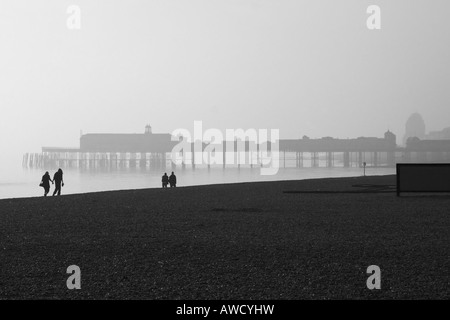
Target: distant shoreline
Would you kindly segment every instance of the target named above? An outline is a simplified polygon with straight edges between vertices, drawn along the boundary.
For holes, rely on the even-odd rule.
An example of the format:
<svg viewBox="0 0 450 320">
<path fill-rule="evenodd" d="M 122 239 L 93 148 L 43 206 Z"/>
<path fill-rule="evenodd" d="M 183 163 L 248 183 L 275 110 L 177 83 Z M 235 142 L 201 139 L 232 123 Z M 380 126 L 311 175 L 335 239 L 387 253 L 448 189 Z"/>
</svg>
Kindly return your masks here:
<svg viewBox="0 0 450 320">
<path fill-rule="evenodd" d="M 346 179 L 364 177 L 362 176 L 356 176 L 354 177 L 335 177 L 321 178 L 323 177 L 315 178 L 310 178 L 294 180 L 279 180 L 257 181 L 241 182 L 213 183 L 209 184 L 189 185 L 186 186 L 180 185 L 176 188 L 187 188 L 208 187 L 212 186 L 233 185 L 251 184 L 268 183 L 278 183 L 299 181 L 313 181 L 335 179 Z M 62 196 L 67 197 L 67 196 L 86 195 L 105 193 L 112 192 L 116 192 L 137 191 L 148 190 L 163 189 L 160 187 L 151 187 L 147 188 L 129 189 L 110 190 L 87 192 L 64 194 L 64 187 L 62 190 Z M 19 200 L 40 198 L 44 196 L 31 196 L 33 197 L 28 196 L 22 197 L 4 198 L 0 198 L 0 202 L 10 200 Z M 374 175 L 372 176 L 368 175 L 365 177 L 391 177 L 396 175 Z M 54 185 L 51 185 L 51 190 L 53 190 Z M 4 185 L 10 185 L 13 183 L 8 183 Z M 47 197 L 51 197 L 51 193 Z"/>
</svg>

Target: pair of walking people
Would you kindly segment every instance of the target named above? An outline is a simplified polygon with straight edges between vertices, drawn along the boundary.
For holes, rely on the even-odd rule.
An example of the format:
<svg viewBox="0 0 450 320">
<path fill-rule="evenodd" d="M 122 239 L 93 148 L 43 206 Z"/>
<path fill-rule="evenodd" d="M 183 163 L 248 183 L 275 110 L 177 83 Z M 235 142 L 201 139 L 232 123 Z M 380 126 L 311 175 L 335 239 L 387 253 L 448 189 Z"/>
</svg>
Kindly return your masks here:
<svg viewBox="0 0 450 320">
<path fill-rule="evenodd" d="M 167 185 L 170 184 L 170 187 L 176 187 L 176 176 L 175 176 L 173 171 L 169 178 L 169 176 L 167 176 L 167 173 L 164 173 L 163 177 L 162 175 L 162 186 L 163 188 L 167 188 Z"/>
<path fill-rule="evenodd" d="M 60 168 L 54 175 L 53 180 L 51 178 L 48 171 L 43 176 L 41 181 L 40 186 L 44 188 L 44 197 L 45 195 L 46 197 L 50 190 L 50 182 L 55 185 L 55 189 L 53 193 L 53 196 L 57 195 L 61 195 L 61 189 L 64 185 L 63 178 L 63 172 Z"/>
</svg>

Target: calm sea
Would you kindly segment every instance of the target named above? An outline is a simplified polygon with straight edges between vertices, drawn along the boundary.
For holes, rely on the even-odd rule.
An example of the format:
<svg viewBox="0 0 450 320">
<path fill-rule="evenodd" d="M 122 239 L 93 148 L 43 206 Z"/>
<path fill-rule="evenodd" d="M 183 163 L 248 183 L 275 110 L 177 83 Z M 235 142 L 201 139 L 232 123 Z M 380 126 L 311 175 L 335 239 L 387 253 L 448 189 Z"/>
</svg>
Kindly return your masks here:
<svg viewBox="0 0 450 320">
<path fill-rule="evenodd" d="M 188 170 L 176 170 L 178 186 L 186 186 L 216 184 L 246 182 L 286 180 L 296 180 L 317 178 L 362 176 L 364 171 L 360 168 L 320 168 L 296 168 L 280 169 L 277 175 L 269 176 L 262 176 L 259 169 L 241 168 L 242 169 L 232 168 L 224 170 L 220 168 Z M 137 168 L 132 169 L 123 169 L 119 171 L 89 171 L 77 169 L 64 169 L 64 181 L 63 194 L 72 194 L 103 191 L 131 189 L 160 188 L 162 172 L 152 172 Z M 38 186 L 44 171 L 40 170 L 25 170 L 20 168 L 2 174 L 0 178 L 0 199 L 43 196 L 43 188 Z M 394 174 L 396 169 L 390 168 L 366 168 L 366 175 L 379 175 Z M 52 177 L 54 172 L 49 170 Z M 170 169 L 166 170 L 170 175 Z"/>
</svg>

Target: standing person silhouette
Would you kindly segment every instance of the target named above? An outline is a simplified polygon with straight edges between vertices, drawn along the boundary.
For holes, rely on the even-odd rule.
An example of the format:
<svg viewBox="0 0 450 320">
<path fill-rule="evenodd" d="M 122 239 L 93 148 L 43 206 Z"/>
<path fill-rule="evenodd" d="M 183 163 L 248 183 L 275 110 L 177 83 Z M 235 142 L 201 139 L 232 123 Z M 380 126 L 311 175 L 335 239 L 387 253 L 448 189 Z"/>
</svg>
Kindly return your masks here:
<svg viewBox="0 0 450 320">
<path fill-rule="evenodd" d="M 48 171 L 43 175 L 40 185 L 44 188 L 44 197 L 46 197 L 50 190 L 50 183 L 51 181 L 53 185 L 53 181 L 52 181 Z"/>
<path fill-rule="evenodd" d="M 168 178 L 167 173 L 164 173 L 163 177 L 162 175 L 162 186 L 163 188 L 167 188 L 167 186 L 169 182 L 169 176 Z"/>
<path fill-rule="evenodd" d="M 177 180 L 176 179 L 176 175 L 175 177 L 174 172 L 172 172 L 169 178 L 169 183 L 171 188 L 174 187 L 176 187 Z"/>
<path fill-rule="evenodd" d="M 53 179 L 55 183 L 55 189 L 53 193 L 53 197 L 54 196 L 57 194 L 59 197 L 61 194 L 61 187 L 64 186 L 63 177 L 63 172 L 60 168 L 54 175 Z"/>
</svg>

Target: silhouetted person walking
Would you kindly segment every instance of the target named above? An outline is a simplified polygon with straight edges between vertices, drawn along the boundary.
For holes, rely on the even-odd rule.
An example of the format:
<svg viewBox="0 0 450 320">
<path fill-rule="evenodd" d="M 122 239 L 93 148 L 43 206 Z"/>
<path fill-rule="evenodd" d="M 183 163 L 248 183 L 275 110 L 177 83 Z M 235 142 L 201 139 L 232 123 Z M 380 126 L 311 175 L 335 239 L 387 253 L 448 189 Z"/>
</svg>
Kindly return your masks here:
<svg viewBox="0 0 450 320">
<path fill-rule="evenodd" d="M 63 177 L 63 172 L 60 168 L 54 175 L 53 179 L 55 183 L 55 189 L 53 193 L 53 197 L 54 196 L 57 194 L 58 196 L 61 195 L 61 187 L 64 186 Z"/>
<path fill-rule="evenodd" d="M 44 188 L 44 198 L 49 193 L 50 189 L 50 183 L 51 181 L 53 185 L 53 182 L 50 177 L 49 172 L 46 172 L 43 176 L 41 181 L 40 186 Z"/>
<path fill-rule="evenodd" d="M 176 187 L 177 180 L 176 179 L 176 175 L 175 177 L 174 173 L 173 171 L 169 178 L 169 183 L 171 188 L 174 187 Z"/>
<path fill-rule="evenodd" d="M 162 186 L 163 188 L 167 188 L 167 186 L 169 182 L 169 176 L 168 178 L 167 173 L 164 173 L 163 177 L 162 175 Z"/>
</svg>

